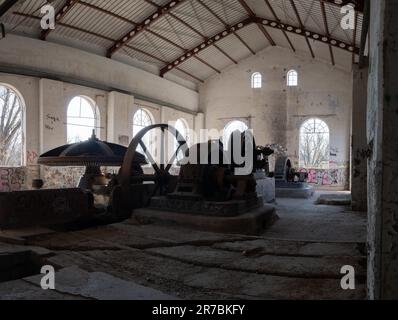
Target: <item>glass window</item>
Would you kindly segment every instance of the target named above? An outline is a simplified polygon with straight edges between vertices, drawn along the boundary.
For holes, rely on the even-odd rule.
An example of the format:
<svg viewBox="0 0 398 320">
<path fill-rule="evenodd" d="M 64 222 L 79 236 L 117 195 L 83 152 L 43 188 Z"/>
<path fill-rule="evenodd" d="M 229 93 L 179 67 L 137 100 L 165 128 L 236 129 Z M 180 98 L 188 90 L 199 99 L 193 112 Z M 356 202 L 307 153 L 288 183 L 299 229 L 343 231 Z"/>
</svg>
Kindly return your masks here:
<svg viewBox="0 0 398 320">
<path fill-rule="evenodd" d="M 252 75 L 252 79 L 251 84 L 253 89 L 263 88 L 262 87 L 262 75 L 259 73 L 257 72 Z"/>
<path fill-rule="evenodd" d="M 323 169 L 329 168 L 330 150 L 329 144 L 330 136 L 329 128 L 325 122 L 319 119 L 311 119 L 303 123 L 300 132 L 300 166 L 304 168 Z"/>
<path fill-rule="evenodd" d="M 288 72 L 287 77 L 287 85 L 290 86 L 297 86 L 298 84 L 298 73 L 294 70 L 292 70 Z"/>
<path fill-rule="evenodd" d="M 229 140 L 233 132 L 238 131 L 242 132 L 242 133 L 249 129 L 246 123 L 239 121 L 235 120 L 237 121 L 233 121 L 226 125 L 226 126 L 224 129 L 223 139 L 224 147 L 227 151 L 228 148 Z"/>
<path fill-rule="evenodd" d="M 11 88 L 5 85 L 0 85 L 0 166 L 15 167 L 23 165 L 23 121 L 24 113 L 23 115 L 24 108 L 21 97 Z"/>
<path fill-rule="evenodd" d="M 152 119 L 150 115 L 147 111 L 143 109 L 139 109 L 134 115 L 133 120 L 133 137 L 137 135 L 141 130 L 153 124 Z"/>
<path fill-rule="evenodd" d="M 93 130 L 97 133 L 98 114 L 97 109 L 93 103 L 88 99 L 80 96 L 72 99 L 68 106 L 67 115 L 67 143 L 69 144 L 81 142 L 87 140 L 92 136 Z"/>
<path fill-rule="evenodd" d="M 189 145 L 188 125 L 186 124 L 185 120 L 181 119 L 180 119 L 178 120 L 177 120 L 175 125 L 175 129 L 180 133 L 187 143 Z M 175 164 L 183 159 L 184 155 L 182 151 L 183 151 L 182 149 L 177 155 L 176 159 L 174 163 Z M 180 146 L 180 144 L 176 140 L 175 150 L 177 150 Z"/>
<path fill-rule="evenodd" d="M 133 137 L 134 137 L 143 129 L 149 126 L 153 125 L 152 117 L 150 113 L 144 109 L 140 109 L 134 114 L 133 119 Z M 142 140 L 152 157 L 156 157 L 156 149 L 155 147 L 153 130 L 151 130 L 144 136 Z M 138 147 L 137 151 L 143 154 L 145 154 L 141 146 L 138 146 Z"/>
</svg>

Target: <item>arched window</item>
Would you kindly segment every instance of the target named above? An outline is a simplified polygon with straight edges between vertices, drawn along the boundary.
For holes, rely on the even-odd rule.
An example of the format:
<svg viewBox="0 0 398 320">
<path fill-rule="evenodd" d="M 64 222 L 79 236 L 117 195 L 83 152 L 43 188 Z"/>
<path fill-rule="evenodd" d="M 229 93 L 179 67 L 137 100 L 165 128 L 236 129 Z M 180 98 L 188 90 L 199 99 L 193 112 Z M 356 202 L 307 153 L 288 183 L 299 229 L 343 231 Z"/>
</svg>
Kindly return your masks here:
<svg viewBox="0 0 398 320">
<path fill-rule="evenodd" d="M 189 140 L 188 133 L 188 126 L 185 121 L 186 120 L 180 119 L 179 118 L 176 122 L 175 127 L 177 131 L 181 134 L 183 138 L 187 141 Z"/>
<path fill-rule="evenodd" d="M 254 89 L 262 88 L 262 77 L 261 73 L 257 72 L 255 73 L 253 73 L 251 81 L 251 87 Z"/>
<path fill-rule="evenodd" d="M 133 119 L 133 137 L 134 137 L 143 129 L 147 127 L 152 125 L 153 123 L 152 117 L 150 113 L 144 109 L 140 109 L 134 114 Z M 153 132 L 151 131 L 143 137 L 143 141 L 148 150 L 151 154 L 153 157 L 155 154 L 155 148 L 153 136 Z M 138 147 L 138 152 L 145 154 L 141 146 Z"/>
<path fill-rule="evenodd" d="M 297 71 L 293 70 L 290 70 L 287 74 L 287 85 L 290 86 L 297 86 L 298 84 L 298 75 Z"/>
<path fill-rule="evenodd" d="M 244 132 L 249 129 L 246 123 L 242 121 L 238 121 L 236 120 L 227 124 L 225 128 L 224 129 L 223 140 L 224 148 L 227 149 L 228 149 L 229 140 L 233 132 L 237 131 Z"/>
<path fill-rule="evenodd" d="M 326 169 L 329 167 L 330 149 L 329 143 L 330 139 L 330 134 L 329 129 L 326 123 L 319 119 L 314 118 L 306 121 L 302 126 L 300 132 L 300 166 L 304 168 L 311 168 L 315 169 L 320 168 Z"/>
<path fill-rule="evenodd" d="M 189 136 L 188 132 L 189 128 L 185 120 L 183 119 L 178 119 L 175 124 L 175 129 L 180 133 L 187 143 L 189 146 Z M 177 155 L 176 159 L 174 163 L 175 164 L 179 161 L 183 159 L 184 156 L 183 151 L 184 150 L 179 149 L 181 150 Z M 176 140 L 175 150 L 177 150 L 180 146 L 179 142 L 177 141 Z"/>
<path fill-rule="evenodd" d="M 18 93 L 9 86 L 0 84 L 0 166 L 16 167 L 23 165 L 23 153 L 24 147 L 23 129 L 24 107 L 22 100 Z"/>
<path fill-rule="evenodd" d="M 98 136 L 98 130 L 99 117 L 97 108 L 94 102 L 87 98 L 80 96 L 76 96 L 78 97 L 73 98 L 69 104 L 67 111 L 67 141 L 69 144 L 76 143 L 84 141 L 88 139 L 92 136 L 93 129 Z"/>
<path fill-rule="evenodd" d="M 139 109 L 134 115 L 133 120 L 133 137 L 134 137 L 143 129 L 153 124 L 152 118 L 148 111 L 147 111 L 143 109 Z"/>
</svg>

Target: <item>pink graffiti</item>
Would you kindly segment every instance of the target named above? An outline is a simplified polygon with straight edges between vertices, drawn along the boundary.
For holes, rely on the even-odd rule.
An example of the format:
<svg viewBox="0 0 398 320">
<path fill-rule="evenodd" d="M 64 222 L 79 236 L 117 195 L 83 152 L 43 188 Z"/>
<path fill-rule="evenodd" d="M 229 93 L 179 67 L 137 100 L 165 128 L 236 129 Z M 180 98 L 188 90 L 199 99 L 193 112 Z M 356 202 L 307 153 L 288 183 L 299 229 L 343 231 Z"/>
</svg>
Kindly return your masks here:
<svg viewBox="0 0 398 320">
<path fill-rule="evenodd" d="M 35 151 L 27 151 L 27 163 L 30 164 L 36 164 L 36 162 L 39 156 Z"/>
<path fill-rule="evenodd" d="M 0 192 L 9 192 L 22 190 L 25 185 L 26 181 L 26 171 L 22 168 L 0 168 Z"/>
<path fill-rule="evenodd" d="M 307 182 L 310 184 L 321 185 L 345 185 L 346 181 L 347 172 L 347 168 L 319 169 L 307 169 L 303 168 L 298 170 L 299 172 L 308 173 L 308 178 Z"/>
</svg>

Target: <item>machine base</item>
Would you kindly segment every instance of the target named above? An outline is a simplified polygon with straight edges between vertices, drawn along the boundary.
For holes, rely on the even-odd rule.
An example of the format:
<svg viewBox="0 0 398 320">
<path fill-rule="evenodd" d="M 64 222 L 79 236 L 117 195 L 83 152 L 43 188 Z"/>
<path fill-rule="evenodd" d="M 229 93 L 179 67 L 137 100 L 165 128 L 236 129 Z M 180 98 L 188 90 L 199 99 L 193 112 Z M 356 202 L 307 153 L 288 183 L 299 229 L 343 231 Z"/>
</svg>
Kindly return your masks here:
<svg viewBox="0 0 398 320">
<path fill-rule="evenodd" d="M 223 233 L 227 233 L 249 235 L 259 235 L 267 228 L 274 224 L 279 218 L 276 213 L 275 207 L 270 205 L 264 205 L 264 206 L 247 213 L 233 217 L 215 217 L 199 215 L 194 215 L 187 213 L 179 213 L 167 211 L 162 211 L 154 209 L 138 209 L 134 211 L 133 217 L 141 223 L 153 223 L 167 225 L 173 225 L 187 227 L 204 231 Z"/>
</svg>

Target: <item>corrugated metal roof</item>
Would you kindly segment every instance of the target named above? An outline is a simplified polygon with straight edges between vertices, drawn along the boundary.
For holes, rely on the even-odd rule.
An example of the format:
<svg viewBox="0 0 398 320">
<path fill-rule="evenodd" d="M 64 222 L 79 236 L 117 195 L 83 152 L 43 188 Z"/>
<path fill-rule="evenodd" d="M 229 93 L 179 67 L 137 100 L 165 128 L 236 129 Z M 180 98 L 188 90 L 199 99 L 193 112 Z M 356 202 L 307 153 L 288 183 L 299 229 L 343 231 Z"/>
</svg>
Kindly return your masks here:
<svg viewBox="0 0 398 320">
<path fill-rule="evenodd" d="M 139 32 L 121 46 L 119 53 L 153 65 L 161 69 L 172 64 L 181 69 L 171 69 L 172 74 L 195 81 L 203 80 L 234 63 L 252 55 L 251 51 L 258 52 L 270 45 L 268 41 L 256 24 L 250 24 L 229 35 L 216 40 L 220 50 L 210 43 L 197 55 L 202 61 L 185 55 L 191 50 L 207 42 L 207 40 L 222 32 L 227 28 L 247 19 L 249 14 L 238 0 L 175 0 L 172 4 L 172 0 L 79 0 L 61 20 L 57 27 L 48 37 L 48 41 L 56 41 L 62 37 L 64 44 L 69 42 L 74 46 L 81 41 L 83 49 L 87 43 L 98 47 L 103 51 L 109 50 L 121 39 L 132 32 L 136 25 L 150 20 L 162 6 L 174 4 L 175 8 L 167 10 L 146 27 L 143 32 Z M 24 32 L 32 36 L 39 36 L 41 32 L 40 25 L 41 14 L 40 9 L 47 1 L 27 0 L 17 3 L 2 19 L 8 32 Z M 274 21 L 279 19 L 283 23 L 299 29 L 299 23 L 291 0 L 268 0 L 274 12 L 267 6 L 267 1 L 245 0 L 256 16 Z M 293 0 L 306 30 L 322 35 L 326 35 L 320 0 Z M 354 43 L 354 30 L 342 30 L 340 24 L 342 16 L 339 6 L 325 2 L 326 17 L 331 38 L 350 44 Z M 290 48 L 289 43 L 282 31 L 268 25 L 263 27 L 277 45 Z M 310 51 L 303 36 L 287 32 L 290 41 L 297 50 Z M 327 44 L 320 44 L 311 39 L 309 43 L 314 45 L 315 55 L 325 59 L 331 59 Z M 352 56 L 349 52 L 333 47 L 336 63 L 347 64 L 347 59 Z M 363 15 L 358 14 L 355 46 L 359 47 Z M 57 13 L 64 6 L 65 0 L 51 1 Z M 184 2 L 176 7 L 178 1 Z"/>
</svg>

